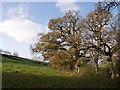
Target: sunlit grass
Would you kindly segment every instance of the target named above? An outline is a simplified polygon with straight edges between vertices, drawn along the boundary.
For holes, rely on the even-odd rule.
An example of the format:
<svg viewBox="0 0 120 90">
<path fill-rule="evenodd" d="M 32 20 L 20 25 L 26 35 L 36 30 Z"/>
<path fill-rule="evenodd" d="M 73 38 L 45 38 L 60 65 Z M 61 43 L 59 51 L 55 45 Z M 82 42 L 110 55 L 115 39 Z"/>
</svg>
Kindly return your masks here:
<svg viewBox="0 0 120 90">
<path fill-rule="evenodd" d="M 60 72 L 55 70 L 49 70 L 52 68 L 49 66 L 45 67 L 47 66 L 40 64 L 36 64 L 32 62 L 30 62 L 28 61 L 27 63 L 23 61 L 21 62 L 22 61 L 18 61 L 16 60 L 15 62 L 15 60 L 4 57 L 2 58 L 3 60 L 2 68 L 3 66 L 2 71 L 5 72 L 11 72 L 15 73 L 13 72 L 18 73 L 26 74 L 39 75 L 50 75 L 48 76 L 60 75 Z M 10 62 L 7 62 L 8 61 Z"/>
</svg>

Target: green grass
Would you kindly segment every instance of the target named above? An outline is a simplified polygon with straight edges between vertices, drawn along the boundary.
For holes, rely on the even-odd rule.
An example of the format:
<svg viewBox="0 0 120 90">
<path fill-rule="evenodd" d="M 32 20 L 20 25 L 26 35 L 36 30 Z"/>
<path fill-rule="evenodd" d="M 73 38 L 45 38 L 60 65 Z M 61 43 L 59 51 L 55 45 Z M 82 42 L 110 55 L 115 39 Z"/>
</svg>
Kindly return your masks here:
<svg viewBox="0 0 120 90">
<path fill-rule="evenodd" d="M 84 75 L 83 76 L 74 74 L 75 73 L 69 72 L 64 72 L 56 70 L 53 70 L 49 65 L 47 66 L 41 63 L 42 64 L 38 64 L 31 61 L 27 59 L 15 57 L 12 57 L 3 55 L 2 58 L 2 87 L 5 88 L 76 88 L 89 87 L 106 88 L 114 88 L 119 87 L 118 80 L 111 80 L 111 79 L 99 76 L 93 75 L 93 72 L 90 76 L 90 72 L 88 69 L 88 76 Z M 85 71 L 84 67 L 81 72 Z M 102 67 L 102 71 L 103 69 L 105 67 Z"/>
<path fill-rule="evenodd" d="M 50 66 L 46 66 L 42 64 L 38 64 L 29 60 L 25 60 L 24 62 L 24 59 L 20 61 L 15 59 L 12 59 L 8 57 L 4 56 L 2 56 L 2 71 L 4 72 L 19 73 L 25 74 L 40 75 L 50 75 L 48 76 L 60 75 L 59 71 L 54 70 L 50 70 L 51 67 Z"/>
</svg>

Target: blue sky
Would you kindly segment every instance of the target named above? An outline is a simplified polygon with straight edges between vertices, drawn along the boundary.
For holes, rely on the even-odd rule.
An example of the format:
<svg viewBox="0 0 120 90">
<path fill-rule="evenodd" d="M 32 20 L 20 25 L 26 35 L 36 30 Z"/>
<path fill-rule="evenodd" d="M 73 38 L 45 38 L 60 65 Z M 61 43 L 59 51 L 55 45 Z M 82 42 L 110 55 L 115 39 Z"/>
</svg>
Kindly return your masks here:
<svg viewBox="0 0 120 90">
<path fill-rule="evenodd" d="M 55 2 L 2 2 L 2 19 L 0 22 L 0 36 L 1 36 L 0 40 L 2 43 L 2 45 L 0 45 L 0 49 L 7 50 L 13 53 L 15 51 L 19 52 L 19 56 L 30 58 L 32 57 L 29 48 L 30 48 L 30 44 L 34 44 L 37 40 L 37 33 L 43 32 L 41 33 L 46 33 L 49 31 L 47 27 L 48 21 L 52 18 L 56 18 L 64 15 L 65 12 L 70 9 L 79 10 L 80 10 L 80 15 L 84 17 L 86 15 L 95 8 L 94 7 L 95 2 L 76 2 L 76 0 L 67 0 L 67 2 L 62 3 L 58 2 L 61 0 L 59 0 Z M 73 2 L 70 2 L 71 1 Z"/>
</svg>

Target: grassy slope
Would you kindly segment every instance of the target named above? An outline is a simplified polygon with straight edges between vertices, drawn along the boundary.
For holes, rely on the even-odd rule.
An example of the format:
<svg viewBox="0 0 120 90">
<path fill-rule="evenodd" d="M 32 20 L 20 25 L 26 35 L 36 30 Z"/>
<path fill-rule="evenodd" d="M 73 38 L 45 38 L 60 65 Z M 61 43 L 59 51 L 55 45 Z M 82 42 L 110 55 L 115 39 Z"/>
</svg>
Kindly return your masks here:
<svg viewBox="0 0 120 90">
<path fill-rule="evenodd" d="M 78 75 L 72 75 L 72 76 L 68 74 L 69 75 L 64 74 L 61 72 L 56 70 L 52 70 L 50 66 L 46 66 L 42 64 L 38 64 L 34 63 L 33 62 L 23 58 L 11 57 L 13 58 L 6 56 L 2 56 L 2 76 L 3 74 L 2 78 L 3 88 L 42 88 L 47 87 L 47 88 L 51 87 L 60 88 L 70 88 L 87 87 L 110 87 L 108 88 L 114 87 L 118 87 L 118 85 L 117 80 L 111 80 L 107 78 L 92 76 L 85 77 L 81 77 Z"/>
</svg>

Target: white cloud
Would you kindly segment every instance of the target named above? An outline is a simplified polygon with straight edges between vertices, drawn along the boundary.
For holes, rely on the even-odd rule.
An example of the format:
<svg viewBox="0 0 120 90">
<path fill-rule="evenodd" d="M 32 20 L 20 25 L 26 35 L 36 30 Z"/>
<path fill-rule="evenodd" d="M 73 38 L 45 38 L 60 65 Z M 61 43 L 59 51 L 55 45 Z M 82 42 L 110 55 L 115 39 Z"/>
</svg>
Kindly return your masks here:
<svg viewBox="0 0 120 90">
<path fill-rule="evenodd" d="M 6 33 L 8 35 L 16 39 L 17 41 L 22 42 L 30 42 L 30 43 L 35 41 L 37 39 L 37 35 L 39 32 L 43 32 L 44 33 L 48 31 L 47 27 L 45 26 L 39 25 L 41 24 L 34 23 L 34 22 L 27 19 L 24 19 L 20 20 L 5 20 L 4 22 L 0 23 L 0 32 Z"/>
<path fill-rule="evenodd" d="M 79 6 L 76 4 L 77 0 L 58 0 L 56 4 L 56 7 L 60 9 L 60 11 L 64 13 L 69 10 L 79 10 Z"/>
<path fill-rule="evenodd" d="M 1 22 L 0 23 L 0 32 L 7 34 L 7 35 L 12 37 L 16 39 L 19 42 L 23 42 L 32 43 L 36 41 L 37 39 L 37 34 L 40 33 L 44 33 L 48 32 L 48 30 L 47 26 L 39 25 L 41 24 L 36 23 L 29 19 L 27 19 L 28 17 L 28 8 L 23 6 L 24 5 L 19 5 L 18 7 L 14 7 L 13 9 L 13 7 L 8 9 L 7 14 L 9 19 L 5 20 Z"/>
</svg>

